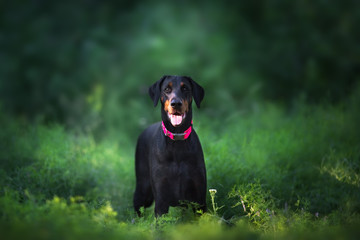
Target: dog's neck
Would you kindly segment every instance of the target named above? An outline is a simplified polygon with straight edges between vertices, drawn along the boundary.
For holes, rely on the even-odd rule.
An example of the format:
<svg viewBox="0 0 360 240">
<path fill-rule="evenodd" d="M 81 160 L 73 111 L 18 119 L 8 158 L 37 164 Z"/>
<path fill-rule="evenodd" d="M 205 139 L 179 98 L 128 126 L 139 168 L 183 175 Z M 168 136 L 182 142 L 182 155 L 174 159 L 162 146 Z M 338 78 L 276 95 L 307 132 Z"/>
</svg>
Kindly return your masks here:
<svg viewBox="0 0 360 240">
<path fill-rule="evenodd" d="M 183 122 L 180 126 L 176 127 L 173 126 L 168 118 L 168 117 L 167 113 L 163 110 L 162 111 L 162 129 L 165 135 L 169 137 L 170 139 L 175 140 L 183 140 L 187 139 L 190 135 L 192 131 L 192 113 L 191 109 L 186 113 L 186 117 Z"/>
<path fill-rule="evenodd" d="M 162 124 L 162 128 L 164 135 L 170 138 L 170 139 L 175 141 L 180 140 L 186 140 L 190 135 L 192 131 L 192 126 L 191 126 L 186 130 L 182 133 L 173 133 L 166 129 L 166 128 L 163 121 Z M 192 122 L 191 123 L 192 125 Z"/>
</svg>

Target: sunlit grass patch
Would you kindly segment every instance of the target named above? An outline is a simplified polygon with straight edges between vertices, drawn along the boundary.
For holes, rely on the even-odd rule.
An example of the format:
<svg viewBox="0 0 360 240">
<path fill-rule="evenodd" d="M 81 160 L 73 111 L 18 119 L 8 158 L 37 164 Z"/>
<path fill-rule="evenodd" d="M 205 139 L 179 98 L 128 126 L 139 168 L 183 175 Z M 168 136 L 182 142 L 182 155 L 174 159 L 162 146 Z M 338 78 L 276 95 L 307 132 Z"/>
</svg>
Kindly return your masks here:
<svg viewBox="0 0 360 240">
<path fill-rule="evenodd" d="M 146 239 L 150 238 L 149 233 L 135 230 L 133 227 L 124 222 L 119 222 L 116 217 L 117 213 L 112 208 L 111 204 L 108 202 L 97 208 L 93 208 L 80 197 L 72 198 L 68 200 L 56 197 L 43 203 L 37 203 L 34 199 L 24 202 L 19 202 L 18 193 L 11 191 L 7 191 L 0 199 L 1 212 L 0 227 L 3 239 L 18 239 L 22 238 L 31 239 L 114 239 L 115 237 L 137 239 Z"/>
<path fill-rule="evenodd" d="M 338 181 L 347 184 L 353 185 L 360 188 L 360 176 L 359 172 L 360 168 L 360 163 L 350 159 L 356 159 L 360 156 L 353 156 L 349 155 L 348 157 L 345 155 L 337 152 L 333 149 L 328 153 L 330 154 L 325 155 L 323 159 L 320 168 L 320 174 L 328 174 Z"/>
<path fill-rule="evenodd" d="M 257 111 L 245 114 L 237 112 L 223 122 L 214 121 L 203 114 L 197 115 L 198 123 L 195 127 L 201 140 L 205 157 L 209 190 L 207 197 L 208 213 L 193 213 L 193 206 L 170 208 L 170 213 L 155 219 L 153 207 L 143 210 L 143 218 L 138 218 L 132 208 L 132 196 L 134 188 L 134 148 L 113 138 L 97 138 L 89 132 L 83 133 L 57 125 L 36 124 L 0 116 L 4 131 L 0 132 L 0 185 L 0 228 L 9 239 L 23 238 L 28 235 L 36 239 L 48 239 L 79 238 L 86 235 L 89 239 L 105 238 L 180 239 L 185 234 L 188 239 L 236 239 L 240 238 L 261 239 L 275 238 L 286 239 L 304 239 L 311 235 L 313 239 L 337 239 L 333 236 L 352 236 L 360 225 L 359 159 L 360 153 L 359 132 L 354 131 L 354 109 L 340 106 L 309 106 L 302 103 L 290 113 L 280 106 L 264 102 Z"/>
<path fill-rule="evenodd" d="M 55 195 L 66 199 L 76 196 L 82 196 L 88 201 L 104 202 L 111 199 L 115 204 L 116 209 L 124 214 L 132 203 L 129 197 L 132 193 L 133 177 L 133 162 L 131 150 L 121 148 L 116 141 L 108 141 L 96 142 L 92 135 L 67 131 L 62 127 L 58 125 L 45 126 L 41 125 L 31 125 L 27 124 L 23 126 L 19 123 L 9 121 L 10 128 L 7 128 L 7 134 L 12 137 L 10 142 L 3 138 L 1 142 L 8 146 L 7 150 L 0 153 L 4 168 L 0 171 L 2 175 L 1 182 L 5 187 L 18 191 L 21 196 L 26 199 L 25 189 L 40 200 L 52 199 Z"/>
</svg>

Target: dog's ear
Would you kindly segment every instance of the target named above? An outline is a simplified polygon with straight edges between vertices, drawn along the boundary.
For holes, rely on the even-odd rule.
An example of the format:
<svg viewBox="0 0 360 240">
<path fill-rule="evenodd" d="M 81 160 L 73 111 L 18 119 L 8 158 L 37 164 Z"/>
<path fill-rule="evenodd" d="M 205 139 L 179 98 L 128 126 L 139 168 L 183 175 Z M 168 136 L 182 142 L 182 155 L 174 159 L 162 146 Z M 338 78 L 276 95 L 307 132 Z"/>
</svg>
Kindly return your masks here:
<svg viewBox="0 0 360 240">
<path fill-rule="evenodd" d="M 204 97 L 205 93 L 204 89 L 191 78 L 190 77 L 186 77 L 190 82 L 192 86 L 192 94 L 195 101 L 197 107 L 200 108 L 200 104 Z"/>
<path fill-rule="evenodd" d="M 154 103 L 154 107 L 156 107 L 158 103 L 161 93 L 161 87 L 162 83 L 167 76 L 163 76 L 161 79 L 156 82 L 151 86 L 150 86 L 148 91 L 150 96 Z"/>
</svg>

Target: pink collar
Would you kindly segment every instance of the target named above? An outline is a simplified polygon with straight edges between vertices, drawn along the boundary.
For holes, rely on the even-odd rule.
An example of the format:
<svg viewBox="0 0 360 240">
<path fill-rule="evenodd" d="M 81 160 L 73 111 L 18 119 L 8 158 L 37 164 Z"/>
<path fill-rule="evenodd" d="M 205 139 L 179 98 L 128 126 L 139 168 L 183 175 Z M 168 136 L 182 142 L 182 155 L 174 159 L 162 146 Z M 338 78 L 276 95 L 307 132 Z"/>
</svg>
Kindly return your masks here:
<svg viewBox="0 0 360 240">
<path fill-rule="evenodd" d="M 165 136 L 167 136 L 171 139 L 175 141 L 178 140 L 186 140 L 190 135 L 192 131 L 192 127 L 193 121 L 191 121 L 191 126 L 183 133 L 173 133 L 167 130 L 164 124 L 164 122 L 162 122 L 162 128 Z"/>
</svg>

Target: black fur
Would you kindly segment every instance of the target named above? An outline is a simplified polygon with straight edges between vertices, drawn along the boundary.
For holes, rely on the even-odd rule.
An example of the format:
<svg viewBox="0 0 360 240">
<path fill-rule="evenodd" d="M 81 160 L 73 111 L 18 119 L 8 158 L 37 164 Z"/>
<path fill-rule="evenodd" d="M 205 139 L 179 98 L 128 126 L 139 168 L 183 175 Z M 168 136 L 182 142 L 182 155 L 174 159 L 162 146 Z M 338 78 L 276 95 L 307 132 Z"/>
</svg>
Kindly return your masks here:
<svg viewBox="0 0 360 240">
<path fill-rule="evenodd" d="M 169 206 L 177 206 L 183 201 L 193 202 L 198 204 L 203 211 L 206 211 L 206 172 L 203 153 L 201 145 L 197 135 L 194 129 L 186 140 L 181 140 L 175 141 L 164 135 L 160 122 L 154 124 L 149 127 L 139 136 L 136 149 L 135 158 L 136 182 L 136 188 L 133 201 L 135 210 L 140 217 L 140 207 L 149 207 L 155 199 L 155 214 L 158 216 L 168 212 Z M 149 93 L 155 107 L 160 99 L 162 105 L 161 112 L 162 120 L 168 130 L 174 133 L 182 133 L 191 126 L 192 111 L 191 104 L 193 98 L 198 108 L 204 96 L 204 89 L 189 77 L 171 76 L 164 76 L 149 88 Z M 185 118 L 180 125 L 176 127 L 172 125 L 164 108 L 164 104 L 166 100 L 181 104 L 188 103 L 188 110 Z M 171 84 L 171 93 L 165 88 Z M 179 107 L 174 103 L 174 108 Z"/>
</svg>

